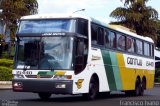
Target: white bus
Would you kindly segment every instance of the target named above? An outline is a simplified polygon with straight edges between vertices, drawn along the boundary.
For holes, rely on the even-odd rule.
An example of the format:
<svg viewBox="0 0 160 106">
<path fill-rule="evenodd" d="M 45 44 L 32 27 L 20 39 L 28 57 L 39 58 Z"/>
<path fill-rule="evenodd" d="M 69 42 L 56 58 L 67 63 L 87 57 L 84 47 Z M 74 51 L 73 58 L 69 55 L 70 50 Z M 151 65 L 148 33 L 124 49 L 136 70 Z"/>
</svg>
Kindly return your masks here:
<svg viewBox="0 0 160 106">
<path fill-rule="evenodd" d="M 39 94 L 40 98 L 44 99 L 48 99 L 52 94 L 82 94 L 89 99 L 94 99 L 98 93 L 103 92 L 119 91 L 123 91 L 127 94 L 132 95 L 142 95 L 145 89 L 153 88 L 154 76 L 155 71 L 154 56 L 154 44 L 153 40 L 147 37 L 143 37 L 131 32 L 117 28 L 108 27 L 106 24 L 89 17 L 82 16 L 78 15 L 33 15 L 29 16 L 25 16 L 21 18 L 18 30 L 16 36 L 16 49 L 14 62 L 13 77 L 13 91 L 20 92 L 31 92 Z"/>
</svg>

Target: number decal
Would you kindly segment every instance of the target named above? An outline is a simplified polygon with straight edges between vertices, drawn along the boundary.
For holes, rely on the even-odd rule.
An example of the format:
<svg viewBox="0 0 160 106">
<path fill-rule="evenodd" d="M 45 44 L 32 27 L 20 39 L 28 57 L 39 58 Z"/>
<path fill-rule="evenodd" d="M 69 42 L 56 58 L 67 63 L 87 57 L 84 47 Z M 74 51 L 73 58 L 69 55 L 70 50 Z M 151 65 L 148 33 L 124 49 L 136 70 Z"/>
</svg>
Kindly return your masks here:
<svg viewBox="0 0 160 106">
<path fill-rule="evenodd" d="M 23 75 L 21 74 L 28 75 L 32 75 L 32 71 L 16 71 L 16 75 L 17 74 Z"/>
</svg>

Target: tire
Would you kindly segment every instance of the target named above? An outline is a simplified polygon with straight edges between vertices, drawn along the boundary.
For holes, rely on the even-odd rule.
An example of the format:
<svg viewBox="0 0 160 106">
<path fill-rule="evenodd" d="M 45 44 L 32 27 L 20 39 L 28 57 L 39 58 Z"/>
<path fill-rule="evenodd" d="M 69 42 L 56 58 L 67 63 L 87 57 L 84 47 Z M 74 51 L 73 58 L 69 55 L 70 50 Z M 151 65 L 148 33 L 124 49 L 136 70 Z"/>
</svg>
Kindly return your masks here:
<svg viewBox="0 0 160 106">
<path fill-rule="evenodd" d="M 97 80 L 95 80 L 92 76 L 89 86 L 89 92 L 85 94 L 83 94 L 83 98 L 84 97 L 89 100 L 94 100 L 97 96 L 99 89 L 99 85 Z"/>
<path fill-rule="evenodd" d="M 39 97 L 43 100 L 47 100 L 51 97 L 51 93 L 38 93 Z"/>
<path fill-rule="evenodd" d="M 145 80 L 142 80 L 141 85 L 141 89 L 140 96 L 143 96 L 144 95 L 144 91 L 146 87 L 146 83 Z"/>
<path fill-rule="evenodd" d="M 135 85 L 135 90 L 131 90 L 125 91 L 125 95 L 128 96 L 140 96 L 142 93 L 141 84 L 139 80 L 137 78 Z"/>
<path fill-rule="evenodd" d="M 137 79 L 135 86 L 134 95 L 135 96 L 140 96 L 141 94 L 141 82 Z"/>
</svg>

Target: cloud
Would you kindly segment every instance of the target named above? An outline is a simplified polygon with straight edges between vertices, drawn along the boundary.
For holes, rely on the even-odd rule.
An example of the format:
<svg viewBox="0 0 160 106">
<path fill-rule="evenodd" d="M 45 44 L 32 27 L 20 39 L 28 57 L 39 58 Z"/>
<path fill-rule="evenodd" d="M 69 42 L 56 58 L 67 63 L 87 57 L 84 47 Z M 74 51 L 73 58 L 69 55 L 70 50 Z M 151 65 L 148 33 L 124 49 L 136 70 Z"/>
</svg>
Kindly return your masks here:
<svg viewBox="0 0 160 106">
<path fill-rule="evenodd" d="M 102 21 L 109 23 L 111 20 L 111 18 L 109 16 L 110 13 L 116 8 L 122 5 L 123 5 L 121 1 L 119 0 L 117 0 L 113 2 L 113 0 L 37 0 L 39 5 L 39 14 L 61 13 L 72 13 L 77 10 L 81 9 L 85 9 L 85 11 L 83 12 L 79 12 L 77 13 L 93 17 Z"/>
<path fill-rule="evenodd" d="M 77 10 L 82 9 L 87 9 L 83 12 L 79 12 L 79 13 L 93 17 L 101 20 L 107 22 L 115 21 L 116 20 L 110 17 L 109 16 L 112 11 L 118 7 L 123 6 L 124 6 L 121 0 L 89 0 L 37 0 L 39 5 L 39 14 L 62 13 L 71 13 Z M 151 6 L 159 11 L 160 11 L 159 6 L 160 5 L 153 0 L 149 1 L 148 4 L 148 5 L 152 5 Z"/>
<path fill-rule="evenodd" d="M 38 0 L 39 6 L 39 11 L 40 15 L 42 13 L 55 13 L 64 12 L 62 13 L 69 12 L 74 12 L 75 10 L 85 8 L 87 10 L 95 10 L 104 8 L 109 3 L 107 2 L 112 0 Z"/>
</svg>

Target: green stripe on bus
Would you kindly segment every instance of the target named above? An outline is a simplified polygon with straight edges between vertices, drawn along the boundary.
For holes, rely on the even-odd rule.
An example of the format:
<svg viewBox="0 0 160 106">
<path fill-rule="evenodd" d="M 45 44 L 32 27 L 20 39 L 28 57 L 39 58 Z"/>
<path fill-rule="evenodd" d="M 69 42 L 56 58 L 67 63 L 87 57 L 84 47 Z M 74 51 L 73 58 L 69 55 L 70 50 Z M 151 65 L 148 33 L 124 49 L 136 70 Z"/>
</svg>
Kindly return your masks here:
<svg viewBox="0 0 160 106">
<path fill-rule="evenodd" d="M 48 70 L 47 75 L 53 75 L 55 73 L 51 71 L 49 71 Z"/>
<path fill-rule="evenodd" d="M 40 71 L 39 70 L 38 75 L 53 75 L 54 73 L 55 72 L 47 71 L 49 72 L 44 71 Z"/>
<path fill-rule="evenodd" d="M 110 52 L 111 62 L 113 70 L 115 81 L 117 90 L 122 90 L 122 85 L 120 75 L 120 71 L 118 65 L 118 60 L 115 52 Z"/>
<path fill-rule="evenodd" d="M 40 71 L 39 70 L 38 75 L 46 75 L 48 73 L 44 71 Z"/>
<path fill-rule="evenodd" d="M 103 50 L 102 51 L 102 55 L 105 67 L 106 74 L 108 81 L 109 89 L 112 90 L 117 90 L 116 87 L 116 85 L 113 71 L 111 60 L 109 51 Z"/>
</svg>

